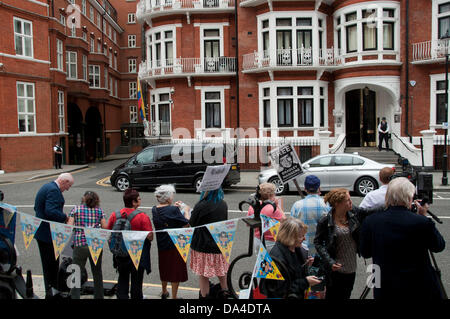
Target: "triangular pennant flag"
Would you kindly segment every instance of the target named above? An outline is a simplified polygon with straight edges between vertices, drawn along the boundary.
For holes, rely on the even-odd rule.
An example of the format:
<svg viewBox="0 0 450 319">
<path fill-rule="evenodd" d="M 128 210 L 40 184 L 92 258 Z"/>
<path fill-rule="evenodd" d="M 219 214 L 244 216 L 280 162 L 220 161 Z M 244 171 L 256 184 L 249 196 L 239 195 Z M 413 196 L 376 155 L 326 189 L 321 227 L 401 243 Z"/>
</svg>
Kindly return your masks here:
<svg viewBox="0 0 450 319">
<path fill-rule="evenodd" d="M 179 229 L 168 229 L 167 232 L 178 251 L 185 262 L 187 261 L 187 259 L 189 252 L 193 234 L 194 230 L 193 228 L 181 228 Z"/>
<path fill-rule="evenodd" d="M 34 236 L 42 221 L 42 220 L 33 216 L 26 214 L 21 214 L 20 217 L 21 227 L 23 235 L 25 247 L 27 250 L 29 246 L 34 237 Z"/>
<path fill-rule="evenodd" d="M 266 250 L 261 244 L 258 256 L 256 262 L 256 272 L 254 275 L 255 277 L 260 278 L 280 280 L 284 280 L 284 279 L 275 263 L 273 261 L 269 254 Z"/>
<path fill-rule="evenodd" d="M 55 259 L 57 259 L 60 255 L 66 245 L 69 241 L 70 240 L 73 229 L 73 227 L 68 225 L 58 223 L 50 222 L 49 221 L 53 244 L 55 255 Z"/>
<path fill-rule="evenodd" d="M 271 228 L 276 225 L 279 221 L 275 219 L 269 217 L 265 215 L 261 214 L 260 216 L 262 224 L 262 233 L 264 233 Z"/>
<path fill-rule="evenodd" d="M 276 241 L 279 229 L 281 224 L 279 222 L 277 223 L 268 230 L 271 232 L 271 233 L 275 241 Z"/>
<path fill-rule="evenodd" d="M 224 256 L 227 262 L 229 263 L 232 248 L 237 225 L 237 220 L 229 220 L 227 221 L 219 222 L 207 225 L 207 227 L 220 250 Z"/>
<path fill-rule="evenodd" d="M 92 259 L 93 260 L 95 265 L 96 265 L 105 243 L 109 237 L 110 233 L 109 231 L 96 228 L 84 228 L 84 232 L 87 243 Z"/>
<path fill-rule="evenodd" d="M 149 232 L 139 231 L 122 231 L 123 240 L 130 256 L 136 269 L 138 269 L 142 252 L 144 241 L 147 236 Z"/>
<path fill-rule="evenodd" d="M 0 208 L 3 208 L 3 219 L 5 228 L 7 228 L 17 209 L 16 207 L 5 203 L 0 203 Z"/>
</svg>

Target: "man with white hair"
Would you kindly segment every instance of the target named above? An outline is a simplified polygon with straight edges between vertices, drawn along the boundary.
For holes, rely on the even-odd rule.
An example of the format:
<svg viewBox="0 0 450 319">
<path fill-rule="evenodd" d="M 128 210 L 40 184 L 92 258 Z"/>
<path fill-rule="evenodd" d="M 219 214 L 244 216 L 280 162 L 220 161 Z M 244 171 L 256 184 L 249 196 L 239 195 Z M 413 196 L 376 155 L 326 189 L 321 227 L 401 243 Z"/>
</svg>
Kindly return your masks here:
<svg viewBox="0 0 450 319">
<path fill-rule="evenodd" d="M 415 191 L 415 187 L 406 177 L 399 177 L 392 180 L 388 185 L 386 196 L 386 210 L 369 216 L 364 221 L 361 229 L 360 242 L 360 252 L 364 258 L 373 258 L 373 264 L 379 267 L 381 273 L 375 273 L 375 278 L 379 277 L 379 286 L 374 288 L 374 298 L 386 300 L 405 299 L 416 299 L 427 300 L 443 298 L 439 280 L 431 264 L 429 252 L 442 252 L 445 247 L 445 241 L 430 218 L 425 217 L 427 213 L 427 204 L 421 206 L 418 201 L 414 202 L 418 209 L 416 215 L 411 210 Z"/>
<path fill-rule="evenodd" d="M 34 209 L 37 217 L 44 220 L 41 224 L 34 237 L 37 241 L 40 253 L 43 270 L 44 281 L 46 294 L 46 299 L 51 298 L 58 293 L 57 286 L 57 275 L 59 268 L 59 258 L 55 260 L 55 256 L 52 241 L 49 223 L 44 221 L 50 221 L 62 223 L 66 223 L 67 217 L 63 211 L 65 201 L 62 193 L 70 189 L 74 182 L 73 176 L 69 173 L 63 173 L 58 176 L 56 180 L 46 184 L 41 187 L 36 196 Z"/>
</svg>

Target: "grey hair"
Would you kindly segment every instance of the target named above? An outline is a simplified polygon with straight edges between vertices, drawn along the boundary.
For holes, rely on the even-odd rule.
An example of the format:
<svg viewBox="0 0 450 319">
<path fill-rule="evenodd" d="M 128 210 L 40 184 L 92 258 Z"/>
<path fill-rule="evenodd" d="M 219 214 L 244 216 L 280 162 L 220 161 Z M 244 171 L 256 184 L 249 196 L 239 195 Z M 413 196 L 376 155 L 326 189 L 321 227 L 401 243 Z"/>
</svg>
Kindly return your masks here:
<svg viewBox="0 0 450 319">
<path fill-rule="evenodd" d="M 167 185 L 162 185 L 156 188 L 154 193 L 157 200 L 160 204 L 163 204 L 168 202 L 173 196 L 176 191 L 175 190 L 174 186 L 170 184 L 165 184 Z"/>
<path fill-rule="evenodd" d="M 397 177 L 389 182 L 387 190 L 385 199 L 385 203 L 386 207 L 393 206 L 402 206 L 409 207 L 414 196 L 415 191 L 415 187 L 407 178 L 403 177 Z"/>
</svg>

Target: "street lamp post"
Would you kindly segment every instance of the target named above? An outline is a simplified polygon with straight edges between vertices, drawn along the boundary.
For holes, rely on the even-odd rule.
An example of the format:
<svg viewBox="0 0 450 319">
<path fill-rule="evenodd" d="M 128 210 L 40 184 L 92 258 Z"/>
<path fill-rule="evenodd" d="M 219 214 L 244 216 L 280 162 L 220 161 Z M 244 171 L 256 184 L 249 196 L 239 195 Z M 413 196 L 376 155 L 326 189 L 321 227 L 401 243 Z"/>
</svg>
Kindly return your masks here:
<svg viewBox="0 0 450 319">
<path fill-rule="evenodd" d="M 448 52 L 446 52 L 445 57 L 445 119 L 446 123 L 445 128 L 444 147 L 443 162 L 443 166 L 442 185 L 448 185 L 447 170 L 448 157 L 447 148 L 448 125 L 448 88 L 449 90 L 448 83 L 448 66 L 449 56 Z"/>
<path fill-rule="evenodd" d="M 447 147 L 448 127 L 448 92 L 449 88 L 448 77 L 448 64 L 449 60 L 448 43 L 450 37 L 448 29 L 447 32 L 439 39 L 446 40 L 445 47 L 446 45 L 445 64 L 445 118 L 444 131 L 445 131 L 444 142 L 443 166 L 442 185 L 448 185 L 447 171 L 448 157 Z"/>
</svg>

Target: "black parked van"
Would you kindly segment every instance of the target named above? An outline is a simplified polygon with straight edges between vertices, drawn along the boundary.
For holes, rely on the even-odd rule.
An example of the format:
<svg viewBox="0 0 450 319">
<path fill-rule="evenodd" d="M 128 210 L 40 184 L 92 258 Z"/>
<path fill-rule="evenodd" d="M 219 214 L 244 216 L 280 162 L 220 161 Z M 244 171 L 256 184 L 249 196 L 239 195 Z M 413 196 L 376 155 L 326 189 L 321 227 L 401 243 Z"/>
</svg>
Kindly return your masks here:
<svg viewBox="0 0 450 319">
<path fill-rule="evenodd" d="M 179 143 L 175 144 L 162 144 L 152 145 L 147 147 L 130 158 L 125 162 L 114 169 L 110 178 L 111 185 L 115 187 L 120 191 L 124 191 L 131 187 L 153 187 L 165 184 L 172 184 L 179 186 L 191 187 L 197 190 L 207 166 L 214 165 L 222 165 L 227 162 L 231 165 L 230 170 L 223 183 L 223 186 L 229 186 L 240 182 L 240 167 L 235 161 L 234 146 L 229 144 L 203 143 L 192 143 L 186 144 Z"/>
</svg>

